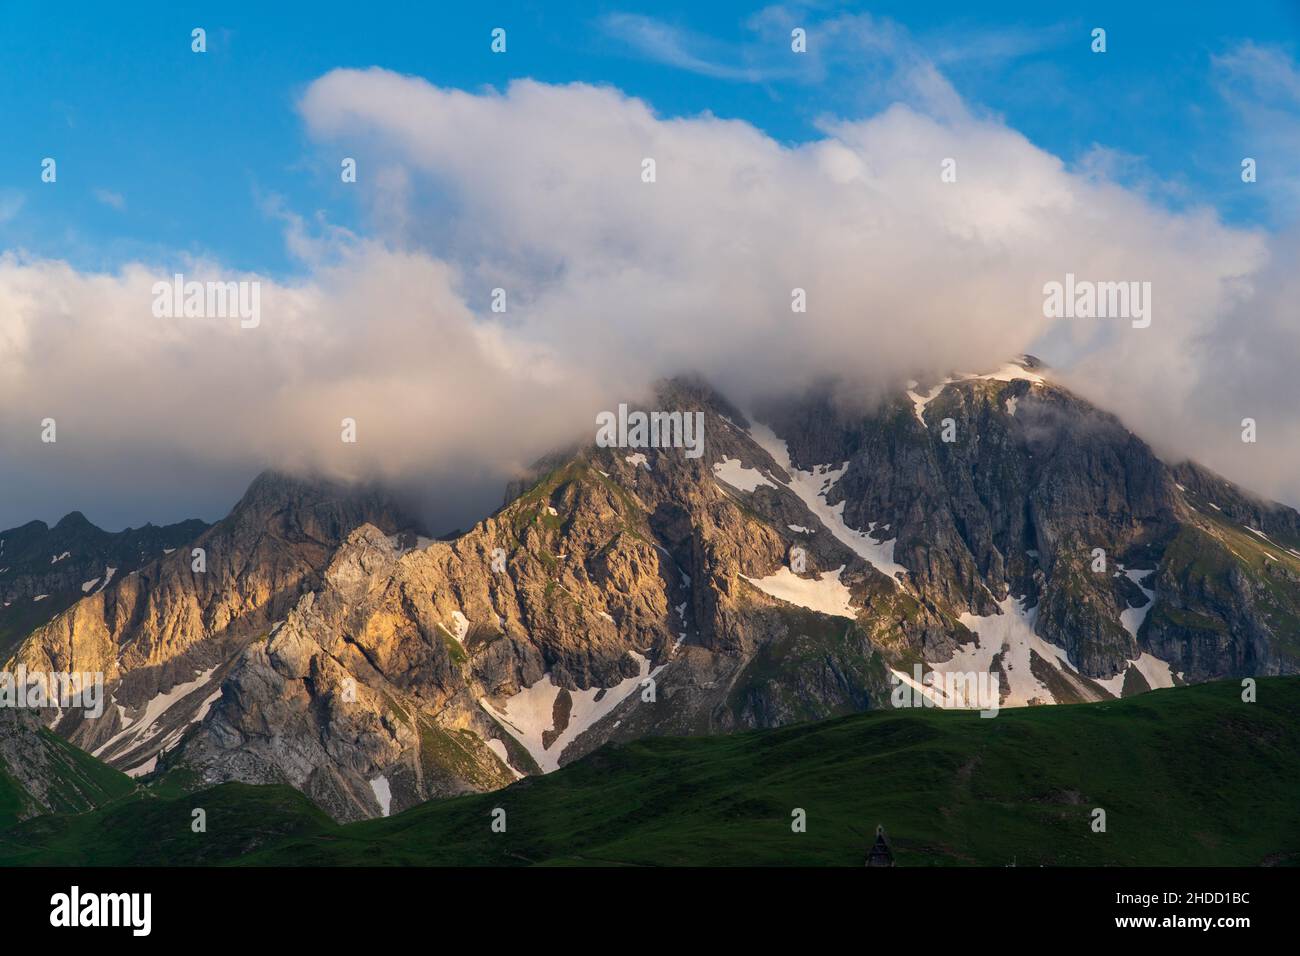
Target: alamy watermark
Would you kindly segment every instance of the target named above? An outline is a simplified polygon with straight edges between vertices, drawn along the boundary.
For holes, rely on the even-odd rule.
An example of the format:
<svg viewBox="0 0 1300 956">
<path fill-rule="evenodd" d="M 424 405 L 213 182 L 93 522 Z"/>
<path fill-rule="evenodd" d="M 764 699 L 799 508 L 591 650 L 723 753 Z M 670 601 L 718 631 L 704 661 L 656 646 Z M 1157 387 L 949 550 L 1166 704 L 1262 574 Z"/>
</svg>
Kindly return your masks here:
<svg viewBox="0 0 1300 956">
<path fill-rule="evenodd" d="M 1001 686 L 999 675 L 984 671 L 923 672 L 922 665 L 915 663 L 911 679 L 896 672 L 890 674 L 892 686 L 891 703 L 895 708 L 922 707 L 936 707 L 956 709 L 977 709 L 984 718 L 996 717 L 999 711 Z"/>
<path fill-rule="evenodd" d="M 704 451 L 704 412 L 628 411 L 627 404 L 619 404 L 617 412 L 603 411 L 596 415 L 596 443 L 599 447 L 630 448 L 684 448 L 686 458 L 700 458 Z"/>
<path fill-rule="evenodd" d="M 217 282 L 186 281 L 184 274 L 175 274 L 171 282 L 161 281 L 154 283 L 151 290 L 153 297 L 152 314 L 158 318 L 239 318 L 241 328 L 250 329 L 260 325 L 260 282 L 256 280 Z"/>
<path fill-rule="evenodd" d="M 79 885 L 72 885 L 68 893 L 57 893 L 50 897 L 50 926 L 58 928 L 94 927 L 121 927 L 130 928 L 134 937 L 150 936 L 152 896 L 149 892 L 98 893 L 81 891 Z"/>
<path fill-rule="evenodd" d="M 104 709 L 104 672 L 63 672 L 47 673 L 27 670 L 26 665 L 19 665 L 15 671 L 0 671 L 0 707 L 41 709 L 46 708 L 68 709 L 80 707 L 88 718 L 100 718 Z"/>
<path fill-rule="evenodd" d="M 1067 273 L 1064 282 L 1050 281 L 1043 285 L 1043 315 L 1048 318 L 1131 318 L 1133 328 L 1147 328 L 1151 323 L 1152 294 L 1150 281 L 1102 281 L 1078 280 L 1073 273 Z"/>
</svg>

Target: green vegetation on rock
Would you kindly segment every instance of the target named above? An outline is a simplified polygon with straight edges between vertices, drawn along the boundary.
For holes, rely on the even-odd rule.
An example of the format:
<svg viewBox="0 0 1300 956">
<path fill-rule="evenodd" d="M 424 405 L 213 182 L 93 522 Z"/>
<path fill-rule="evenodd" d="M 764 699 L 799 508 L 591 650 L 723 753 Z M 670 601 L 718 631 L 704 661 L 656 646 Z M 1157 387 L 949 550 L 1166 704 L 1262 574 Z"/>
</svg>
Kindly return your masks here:
<svg viewBox="0 0 1300 956">
<path fill-rule="evenodd" d="M 338 826 L 289 787 L 227 784 L 199 793 L 170 797 L 141 793 L 90 813 L 53 815 L 21 823 L 0 834 L 0 864 L 493 865 L 861 865 L 876 824 L 886 825 L 899 865 L 1252 865 L 1300 862 L 1300 820 L 1293 808 L 1300 787 L 1300 678 L 1265 678 L 1258 683 L 1258 703 L 1243 704 L 1236 681 L 1157 691 L 1113 702 L 1004 710 L 994 719 L 937 710 L 878 711 L 778 729 L 702 738 L 650 738 L 629 745 L 607 747 L 546 777 L 525 779 L 502 791 L 429 802 L 394 817 Z M 207 809 L 208 833 L 192 834 L 190 810 Z M 490 832 L 491 812 L 498 806 L 507 811 L 507 833 Z M 791 832 L 791 811 L 807 811 L 807 833 Z M 1093 808 L 1107 811 L 1106 833 L 1091 830 Z M 434 749 L 445 755 L 454 742 L 446 734 Z"/>
</svg>

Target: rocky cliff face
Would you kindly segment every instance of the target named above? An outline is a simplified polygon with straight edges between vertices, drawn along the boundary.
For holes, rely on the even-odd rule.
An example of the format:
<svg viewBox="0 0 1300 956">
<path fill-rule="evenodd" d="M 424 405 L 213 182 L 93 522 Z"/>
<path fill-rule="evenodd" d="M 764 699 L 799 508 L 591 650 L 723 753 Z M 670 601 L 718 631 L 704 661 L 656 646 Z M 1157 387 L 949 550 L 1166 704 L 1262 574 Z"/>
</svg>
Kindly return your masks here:
<svg viewBox="0 0 1300 956">
<path fill-rule="evenodd" d="M 115 575 L 124 575 L 157 558 L 183 547 L 209 527 L 197 519 L 162 527 L 150 525 L 115 533 L 105 532 L 88 521 L 80 512 L 71 512 L 52 527 L 37 520 L 17 528 L 0 531 L 0 658 L 7 657 L 22 638 L 85 596 L 104 589 Z"/>
<path fill-rule="evenodd" d="M 849 462 L 827 501 L 844 501 L 844 517 L 852 527 L 889 529 L 894 556 L 920 591 L 954 616 L 988 617 L 1012 594 L 1034 610 L 1032 632 L 1066 651 L 1071 665 L 1085 679 L 1106 682 L 1123 677 L 1143 654 L 1151 653 L 1172 665 L 1171 676 L 1198 679 L 1231 674 L 1292 672 L 1297 665 L 1294 575 L 1299 537 L 1295 510 L 1261 501 L 1192 464 L 1169 467 L 1116 419 L 1045 380 L 1036 361 L 980 376 L 963 376 L 928 388 L 918 385 L 901 401 L 877 415 L 848 422 L 825 401 L 784 408 L 793 456 L 805 465 L 839 458 Z M 944 647 L 926 649 L 942 661 Z"/>
<path fill-rule="evenodd" d="M 676 450 L 641 454 L 589 448 L 546 474 L 504 509 L 453 542 L 424 542 L 414 548 L 373 528 L 357 529 L 333 559 L 321 589 L 304 597 L 268 639 L 246 649 L 207 719 L 173 756 L 206 779 L 284 780 L 304 790 L 340 819 L 390 812 L 434 796 L 505 785 L 520 775 L 548 770 L 612 737 L 725 730 L 861 708 L 886 685 L 883 664 L 870 665 L 874 650 L 848 617 L 834 621 L 779 603 L 747 583 L 744 574 L 762 577 L 781 566 L 792 531 L 779 532 L 715 480 L 709 460 L 688 461 Z M 778 654 L 761 677 L 746 666 L 778 642 L 802 642 L 812 656 L 806 669 Z M 712 428 L 736 428 L 717 418 Z M 871 571 L 858 561 L 858 578 Z"/>
<path fill-rule="evenodd" d="M 1300 539 L 1295 511 L 1263 503 L 1193 465 L 1168 467 L 1118 421 L 1051 383 L 1029 360 L 992 373 L 915 385 L 881 408 L 851 414 L 820 393 L 747 417 L 700 383 L 665 386 L 656 407 L 704 415 L 706 451 L 587 447 L 552 458 L 500 511 L 450 542 L 403 534 L 401 516 L 377 496 L 263 477 L 230 516 L 195 540 L 208 551 L 208 575 L 195 576 L 186 560 L 163 559 L 85 599 L 31 635 L 15 659 L 34 667 L 100 666 L 112 679 L 115 708 L 96 723 L 65 714 L 57 730 L 132 773 L 177 772 L 199 781 L 288 782 L 342 820 L 392 813 L 431 797 L 496 788 L 574 760 L 608 741 L 773 726 L 888 705 L 894 684 L 922 672 L 991 674 L 1001 705 L 1098 700 L 1207 677 L 1296 671 L 1300 665 Z"/>
<path fill-rule="evenodd" d="M 352 529 L 367 523 L 396 532 L 410 523 L 388 500 L 374 490 L 359 490 L 267 473 L 258 478 L 229 515 L 182 547 L 118 576 L 32 632 L 5 667 L 43 673 L 101 673 L 110 697 L 104 716 L 88 720 L 78 709 L 58 713 L 55 729 L 81 747 L 125 770 L 147 766 L 159 750 L 206 710 L 239 650 L 287 612 L 301 595 L 318 587 L 329 559 Z"/>
</svg>

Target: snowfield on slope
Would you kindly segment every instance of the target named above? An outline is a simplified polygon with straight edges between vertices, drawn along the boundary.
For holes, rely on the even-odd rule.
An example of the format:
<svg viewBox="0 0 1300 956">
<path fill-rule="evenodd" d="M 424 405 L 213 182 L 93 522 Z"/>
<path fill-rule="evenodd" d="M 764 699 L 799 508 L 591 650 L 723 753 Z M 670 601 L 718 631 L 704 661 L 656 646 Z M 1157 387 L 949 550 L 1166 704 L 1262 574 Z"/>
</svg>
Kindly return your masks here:
<svg viewBox="0 0 1300 956">
<path fill-rule="evenodd" d="M 743 467 L 739 459 L 729 458 L 713 465 L 713 470 L 716 477 L 727 484 L 741 491 L 751 492 L 760 486 L 777 487 L 774 483 L 756 469 Z"/>
<path fill-rule="evenodd" d="M 1136 640 L 1138 634 L 1138 630 L 1153 606 L 1155 595 L 1154 591 L 1142 586 L 1141 579 L 1153 574 L 1154 570 L 1125 570 L 1121 564 L 1119 570 L 1127 576 L 1143 593 L 1147 599 L 1147 603 L 1139 608 L 1128 608 L 1121 612 L 1121 623 Z"/>
<path fill-rule="evenodd" d="M 913 403 L 916 416 L 923 426 L 926 426 L 924 411 L 927 405 L 937 397 L 953 379 L 945 379 L 924 394 L 919 394 L 914 390 L 920 386 L 915 380 L 908 383 L 907 394 Z"/>
<path fill-rule="evenodd" d="M 605 688 L 599 702 L 595 699 L 603 689 L 569 690 L 572 703 L 567 726 L 547 747 L 543 741 L 543 734 L 554 729 L 554 704 L 561 690 L 548 672 L 542 679 L 505 700 L 499 710 L 485 696 L 479 702 L 530 754 L 545 774 L 558 769 L 560 757 L 566 747 L 638 689 L 642 681 L 657 674 L 663 665 L 652 672 L 647 658 L 633 651 L 629 652 L 638 663 L 639 675 L 624 680 L 610 688 Z"/>
<path fill-rule="evenodd" d="M 383 774 L 369 781 L 370 786 L 379 805 L 382 817 L 389 817 L 391 809 L 391 789 L 388 779 Z"/>
<path fill-rule="evenodd" d="M 1031 652 L 1055 667 L 1085 700 L 1097 700 L 1100 696 L 1087 688 L 1071 665 L 1065 650 L 1043 639 L 1033 632 L 1039 608 L 1025 608 L 1019 599 L 1010 595 L 999 604 L 1000 615 L 981 616 L 965 613 L 959 618 L 960 622 L 978 635 L 980 646 L 963 645 L 950 661 L 931 666 L 942 672 L 988 670 L 997 654 L 1002 652 L 1001 667 L 1006 672 L 1011 694 L 1002 702 L 1004 706 L 1025 706 L 1032 701 L 1053 702 L 1055 698 L 1047 687 L 1031 671 Z"/>
<path fill-rule="evenodd" d="M 919 383 L 915 380 L 911 380 L 906 383 L 906 394 L 913 404 L 915 413 L 922 426 L 926 425 L 924 411 L 927 405 L 941 394 L 948 385 L 964 381 L 977 380 L 986 380 L 1008 382 L 1019 380 L 1026 380 L 1033 384 L 1045 384 L 1046 380 L 1042 375 L 1013 362 L 987 373 L 961 373 L 944 379 L 934 386 L 926 393 L 918 393 Z M 1008 414 L 1015 415 L 1018 399 L 1008 398 L 1006 408 Z"/>
<path fill-rule="evenodd" d="M 1174 682 L 1170 664 L 1143 650 L 1136 659 L 1129 662 L 1128 666 L 1117 675 L 1107 679 L 1096 679 L 1096 683 L 1105 688 L 1117 698 L 1121 696 L 1125 678 L 1129 669 L 1136 669 L 1152 689 L 1172 687 Z M 1137 608 L 1127 608 L 1121 612 L 1121 623 L 1136 641 L 1140 627 L 1154 605 L 1155 591 L 1141 585 L 1141 580 L 1155 573 L 1153 569 L 1126 569 L 1120 564 L 1118 573 L 1122 573 L 1137 585 L 1148 600 L 1144 606 Z"/>
<path fill-rule="evenodd" d="M 1001 614 L 985 616 L 964 613 L 959 620 L 978 636 L 978 647 L 975 643 L 962 645 L 949 661 L 927 664 L 937 674 L 990 672 L 994 657 L 1001 653 L 1001 668 L 1006 674 L 1010 693 L 1001 699 L 1000 707 L 1026 706 L 1032 702 L 1050 703 L 1056 700 L 1046 685 L 1031 672 L 1031 653 L 1036 654 L 1050 666 L 1054 666 L 1084 700 L 1099 700 L 1100 696 L 1085 685 L 1070 665 L 1065 650 L 1049 643 L 1034 633 L 1038 607 L 1026 609 L 1019 599 L 1009 595 L 999 606 Z M 941 687 L 925 687 L 923 692 L 941 706 L 950 705 Z M 911 675 L 891 669 L 898 678 L 917 689 Z"/>
<path fill-rule="evenodd" d="M 798 577 L 788 567 L 782 566 L 772 575 L 758 579 L 740 575 L 745 580 L 769 595 L 802 607 L 825 614 L 852 618 L 856 618 L 856 610 L 850 606 L 851 593 L 847 587 L 840 582 L 840 575 L 845 569 L 844 565 L 832 572 L 821 572 L 821 580 Z"/>
<path fill-rule="evenodd" d="M 93 752 L 92 756 L 98 757 L 118 741 L 128 739 L 129 745 L 123 752 L 150 741 L 156 733 L 155 727 L 169 709 L 196 690 L 210 682 L 216 670 L 215 666 L 200 674 L 192 681 L 176 685 L 168 691 L 157 695 L 146 704 L 144 712 L 136 719 L 126 719 L 122 729 Z M 220 693 L 219 687 L 217 692 L 201 703 L 202 712 L 206 716 L 206 710 Z M 119 714 L 124 715 L 124 709 L 118 704 Z"/>
<path fill-rule="evenodd" d="M 819 465 L 811 472 L 799 470 L 792 465 L 787 444 L 765 425 L 755 422 L 750 429 L 750 437 L 770 455 L 773 459 L 791 478 L 787 486 L 838 540 L 897 584 L 896 574 L 907 574 L 907 569 L 894 561 L 894 540 L 877 542 L 867 533 L 877 527 L 874 521 L 865 532 L 848 527 L 843 518 L 845 501 L 832 506 L 826 500 L 827 493 L 843 475 L 847 467 L 847 462 L 838 469 L 832 469 L 830 465 Z"/>
<path fill-rule="evenodd" d="M 1000 704 L 1005 707 L 1025 706 L 1034 701 L 1041 703 L 1057 703 L 1052 691 L 1031 670 L 1031 652 L 1056 669 L 1067 684 L 1086 702 L 1105 699 L 1088 685 L 1070 662 L 1066 651 L 1034 633 L 1038 609 L 1024 607 L 1019 599 L 1009 596 L 998 605 L 1002 614 L 986 616 L 964 613 L 959 620 L 979 637 L 979 646 L 963 644 L 948 662 L 927 663 L 938 674 L 988 672 L 997 653 L 1002 652 L 1001 664 L 1010 685 L 1010 693 Z M 1128 667 L 1136 668 L 1153 688 L 1174 686 L 1169 664 L 1144 651 Z M 1113 678 L 1091 681 L 1117 698 L 1121 696 L 1126 670 Z M 1124 620 L 1133 634 L 1151 606 L 1149 602 L 1144 608 L 1129 609 L 1132 615 Z M 926 687 L 922 690 L 942 707 L 948 704 L 941 688 Z M 1135 581 L 1153 572 L 1143 570 L 1126 572 Z M 917 689 L 911 676 L 894 670 L 899 679 Z M 1143 588 L 1150 598 L 1154 593 Z"/>
</svg>

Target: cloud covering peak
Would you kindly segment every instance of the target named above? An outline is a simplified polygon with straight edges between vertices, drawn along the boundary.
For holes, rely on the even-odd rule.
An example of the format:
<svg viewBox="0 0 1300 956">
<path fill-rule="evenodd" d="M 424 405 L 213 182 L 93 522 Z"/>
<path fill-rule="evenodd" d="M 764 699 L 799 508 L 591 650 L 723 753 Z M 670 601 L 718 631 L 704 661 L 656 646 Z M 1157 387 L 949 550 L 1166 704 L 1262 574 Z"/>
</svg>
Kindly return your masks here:
<svg viewBox="0 0 1300 956">
<path fill-rule="evenodd" d="M 0 259 L 0 411 L 9 513 L 40 514 L 54 488 L 71 509 L 87 497 L 153 501 L 164 484 L 177 501 L 225 493 L 235 475 L 268 464 L 393 477 L 437 491 L 448 517 L 498 503 L 500 483 L 517 467 L 593 427 L 593 412 L 635 398 L 660 376 L 694 371 L 741 400 L 839 377 L 869 400 L 912 379 L 1001 365 L 1008 356 L 1032 350 L 1058 367 L 1065 383 L 1113 411 L 1169 456 L 1190 455 L 1265 493 L 1300 502 L 1298 395 L 1286 358 L 1297 356 L 1292 241 L 1223 224 L 1208 207 L 1175 212 L 1088 169 L 1074 169 L 993 117 L 899 103 L 865 119 L 826 120 L 816 141 L 782 144 L 746 122 L 711 117 L 660 118 L 649 104 L 608 87 L 515 81 L 502 91 L 462 92 L 380 69 L 331 71 L 306 88 L 299 111 L 322 156 L 354 157 L 370 228 L 363 238 L 287 214 L 289 239 L 304 258 L 306 275 L 296 283 L 228 276 L 216 262 L 137 263 L 114 274 L 80 274 L 64 264 L 9 254 Z M 150 284 L 182 269 L 192 278 L 261 280 L 262 322 L 253 330 L 225 320 L 152 317 Z M 1147 329 L 1116 318 L 1049 319 L 1043 315 L 1043 285 L 1070 274 L 1098 281 L 1150 281 L 1154 313 Z M 1239 419 L 1260 419 L 1260 444 L 1242 449 Z M 39 443 L 39 421 L 59 419 L 58 447 Z M 357 419 L 358 443 L 339 442 L 341 418 Z M 805 290 L 807 311 L 792 312 L 792 290 Z M 495 289 L 504 290 L 505 312 L 492 311 Z M 654 182 L 643 181 L 646 159 L 654 159 Z"/>
</svg>

